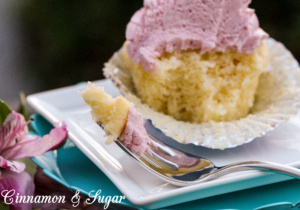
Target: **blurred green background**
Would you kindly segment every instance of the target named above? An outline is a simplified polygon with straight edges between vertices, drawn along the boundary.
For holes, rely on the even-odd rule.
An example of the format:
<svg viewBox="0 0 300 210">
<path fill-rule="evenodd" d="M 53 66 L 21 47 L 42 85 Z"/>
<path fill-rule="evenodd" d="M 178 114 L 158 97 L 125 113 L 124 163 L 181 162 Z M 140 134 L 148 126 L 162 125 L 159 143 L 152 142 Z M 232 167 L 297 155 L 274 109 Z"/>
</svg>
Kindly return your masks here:
<svg viewBox="0 0 300 210">
<path fill-rule="evenodd" d="M 77 0 L 48 1 L 34 0 L 25 0 L 18 6 L 18 16 L 20 19 L 24 43 L 26 60 L 26 66 L 25 71 L 29 74 L 35 75 L 38 79 L 39 91 L 61 87 L 75 84 L 81 81 L 96 80 L 103 78 L 102 71 L 103 64 L 111 57 L 114 52 L 120 48 L 125 40 L 125 33 L 126 25 L 135 11 L 144 5 L 142 0 L 132 0 L 128 1 L 120 0 L 87 0 L 83 1 Z M 260 21 L 261 27 L 277 40 L 283 42 L 289 50 L 291 50 L 295 57 L 300 60 L 300 0 L 253 0 L 250 6 L 255 9 Z"/>
<path fill-rule="evenodd" d="M 20 17 L 22 21 L 22 28 L 25 33 L 26 40 L 28 72 L 36 74 L 43 82 L 39 85 L 43 89 L 50 89 L 75 84 L 81 81 L 91 81 L 103 78 L 102 71 L 101 71 L 104 64 L 112 55 L 116 51 L 120 48 L 125 40 L 125 32 L 126 26 L 134 12 L 142 6 L 143 0 L 132 0 L 128 1 L 120 0 L 87 0 L 83 1 L 79 0 L 47 1 L 33 0 L 29 0 L 21 6 Z"/>
</svg>

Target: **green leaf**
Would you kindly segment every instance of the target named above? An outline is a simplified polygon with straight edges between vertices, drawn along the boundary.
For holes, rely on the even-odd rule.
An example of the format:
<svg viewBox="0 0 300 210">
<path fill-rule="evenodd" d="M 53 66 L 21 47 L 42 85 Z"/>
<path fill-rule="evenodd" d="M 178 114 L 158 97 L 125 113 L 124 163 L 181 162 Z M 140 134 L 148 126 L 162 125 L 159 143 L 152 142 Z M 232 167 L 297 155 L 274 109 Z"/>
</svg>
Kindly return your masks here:
<svg viewBox="0 0 300 210">
<path fill-rule="evenodd" d="M 4 203 L 0 203 L 0 209 L 5 210 L 10 210 L 10 205 Z"/>
<path fill-rule="evenodd" d="M 26 121 L 30 120 L 26 107 L 27 107 L 26 98 L 24 92 L 20 92 L 19 97 L 20 95 L 20 100 L 21 104 L 19 110 L 18 108 L 18 113 L 22 114 L 24 117 Z M 34 130 L 31 125 L 32 124 L 28 124 L 28 127 L 29 131 L 34 131 Z"/>
<path fill-rule="evenodd" d="M 27 107 L 27 105 L 24 92 L 20 92 L 19 97 L 20 95 L 20 103 L 21 101 L 20 108 L 18 110 L 19 113 L 23 115 L 26 121 L 29 120 L 29 119 L 26 107 Z"/>
<path fill-rule="evenodd" d="M 1 126 L 4 122 L 6 118 L 12 111 L 4 101 L 0 100 L 0 124 Z"/>
</svg>

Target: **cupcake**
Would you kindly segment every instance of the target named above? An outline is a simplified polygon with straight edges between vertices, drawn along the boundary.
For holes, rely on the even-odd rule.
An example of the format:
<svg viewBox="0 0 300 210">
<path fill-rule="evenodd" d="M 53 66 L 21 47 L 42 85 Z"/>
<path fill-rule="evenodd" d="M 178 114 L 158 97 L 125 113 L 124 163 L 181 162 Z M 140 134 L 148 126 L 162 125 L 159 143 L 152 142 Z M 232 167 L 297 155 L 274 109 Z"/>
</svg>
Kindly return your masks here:
<svg viewBox="0 0 300 210">
<path fill-rule="evenodd" d="M 253 105 L 256 91 L 261 73 L 268 66 L 269 60 L 268 48 L 264 40 L 268 36 L 259 26 L 258 20 L 253 10 L 248 8 L 251 0 L 216 0 L 212 1 L 198 0 L 190 0 L 188 4 L 185 0 L 144 0 L 144 7 L 135 13 L 128 24 L 126 32 L 126 41 L 121 51 L 122 57 L 125 65 L 130 71 L 136 92 L 141 101 L 157 111 L 173 117 L 177 120 L 195 123 L 200 123 L 213 121 L 217 122 L 238 120 L 246 116 Z"/>
<path fill-rule="evenodd" d="M 120 50 L 116 52 L 106 64 L 103 70 L 104 75 L 109 78 L 127 100 L 133 103 L 144 119 L 150 119 L 153 125 L 167 136 L 183 144 L 191 143 L 196 145 L 214 149 L 221 149 L 232 148 L 252 141 L 259 138 L 296 115 L 300 108 L 300 73 L 299 64 L 288 50 L 280 43 L 269 37 L 259 26 L 258 20 L 253 10 L 248 8 L 251 0 L 192 0 L 188 1 L 178 0 L 144 0 L 144 7 L 135 13 L 127 27 L 126 34 L 126 41 Z"/>
<path fill-rule="evenodd" d="M 147 153 L 150 154 L 150 150 L 149 146 L 151 141 L 143 125 L 143 121 L 141 117 L 141 114 L 137 112 L 133 106 L 133 104 L 129 102 L 121 96 L 114 98 L 110 95 L 105 92 L 103 87 L 97 87 L 92 83 L 88 83 L 87 88 L 80 93 L 84 101 L 90 106 L 91 110 L 92 119 L 96 122 L 103 128 L 106 133 L 108 137 L 107 142 L 108 144 L 117 139 L 123 143 L 133 154 L 139 155 L 143 153 Z"/>
</svg>

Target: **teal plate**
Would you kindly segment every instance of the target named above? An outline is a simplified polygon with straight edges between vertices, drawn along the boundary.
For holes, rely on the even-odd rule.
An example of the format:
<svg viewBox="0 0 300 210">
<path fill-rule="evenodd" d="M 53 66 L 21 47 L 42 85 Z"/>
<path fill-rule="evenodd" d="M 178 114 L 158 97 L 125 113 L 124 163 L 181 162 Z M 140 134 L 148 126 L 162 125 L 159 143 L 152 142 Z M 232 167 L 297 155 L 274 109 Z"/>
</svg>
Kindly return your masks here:
<svg viewBox="0 0 300 210">
<path fill-rule="evenodd" d="M 122 194 L 118 189 L 96 165 L 90 160 L 69 140 L 63 147 L 55 151 L 48 152 L 41 156 L 33 157 L 32 160 L 41 167 L 46 175 L 72 190 L 75 191 L 79 190 L 83 194 L 88 196 L 89 192 L 101 190 L 101 196 L 121 196 Z M 299 209 L 300 193 L 300 180 L 294 180 L 296 179 L 282 182 L 249 189 L 220 195 L 185 203 L 179 204 L 172 206 L 166 207 L 163 209 L 208 209 L 279 209 Z M 49 133 L 53 126 L 40 115 L 37 114 L 33 116 L 34 120 L 31 124 L 37 134 L 42 135 Z M 123 209 L 125 208 L 123 207 L 132 208 L 144 209 L 143 207 L 134 205 L 126 199 L 121 204 Z"/>
</svg>

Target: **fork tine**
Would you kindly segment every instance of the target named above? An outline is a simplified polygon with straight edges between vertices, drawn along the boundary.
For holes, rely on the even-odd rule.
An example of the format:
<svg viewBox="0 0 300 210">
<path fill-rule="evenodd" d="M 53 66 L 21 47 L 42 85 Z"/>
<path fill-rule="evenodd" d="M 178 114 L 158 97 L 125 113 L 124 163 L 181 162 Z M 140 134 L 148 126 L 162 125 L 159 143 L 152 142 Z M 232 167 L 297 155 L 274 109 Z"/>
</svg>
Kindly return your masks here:
<svg viewBox="0 0 300 210">
<path fill-rule="evenodd" d="M 178 165 L 172 162 L 167 160 L 164 158 L 160 156 L 149 147 L 151 152 L 151 157 L 156 160 L 163 165 L 172 170 L 177 171 L 179 169 Z M 163 169 L 161 167 L 152 160 L 146 155 L 142 153 L 140 156 L 147 162 L 153 166 L 159 169 Z M 115 140 L 115 141 L 117 144 L 119 146 L 127 153 L 132 156 L 136 156 L 128 150 L 119 140 Z M 138 157 L 134 157 L 136 158 Z"/>
<path fill-rule="evenodd" d="M 169 148 L 162 145 L 163 144 L 158 143 L 158 140 L 153 136 L 147 132 L 148 136 L 151 138 L 153 146 L 160 152 L 164 154 L 165 155 L 172 157 L 175 155 L 173 151 Z M 165 166 L 170 169 L 176 171 L 179 169 L 178 165 L 168 160 L 167 160 L 159 155 L 150 148 L 152 155 L 153 158 L 158 161 Z"/>
<path fill-rule="evenodd" d="M 157 147 L 159 151 L 168 156 L 172 156 L 171 157 L 175 155 L 173 151 L 169 148 L 164 146 L 157 142 L 159 141 L 153 136 L 147 132 L 148 136 L 152 139 L 153 144 Z"/>
<path fill-rule="evenodd" d="M 178 165 L 168 160 L 167 160 L 156 153 L 151 149 L 151 153 L 153 158 L 168 168 L 172 170 L 177 171 L 179 169 Z"/>
<path fill-rule="evenodd" d="M 149 158 L 144 154 L 141 154 L 141 157 L 150 164 L 155 167 L 159 169 L 163 169 L 161 167 Z"/>
</svg>

